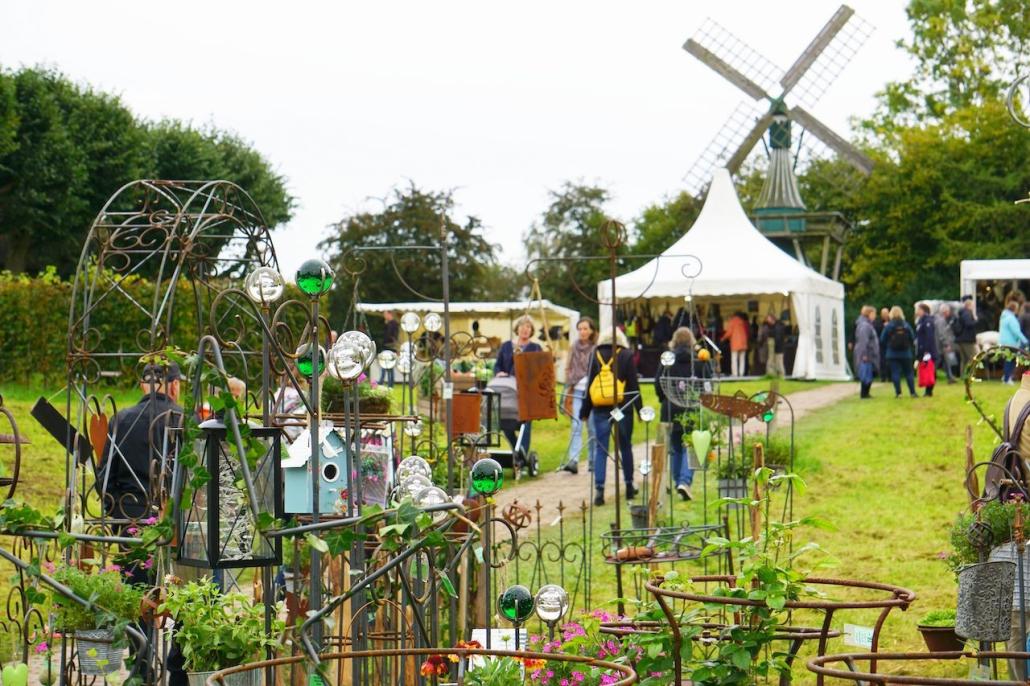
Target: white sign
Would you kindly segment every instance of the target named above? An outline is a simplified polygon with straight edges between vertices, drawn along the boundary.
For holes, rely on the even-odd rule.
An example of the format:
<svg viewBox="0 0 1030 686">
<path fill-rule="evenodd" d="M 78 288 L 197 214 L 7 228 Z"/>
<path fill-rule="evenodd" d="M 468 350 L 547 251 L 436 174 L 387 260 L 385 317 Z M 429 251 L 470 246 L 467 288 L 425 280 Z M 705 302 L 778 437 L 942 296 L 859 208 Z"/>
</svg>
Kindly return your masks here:
<svg viewBox="0 0 1030 686">
<path fill-rule="evenodd" d="M 850 624 L 844 624 L 843 637 L 843 644 L 872 650 L 872 645 L 874 628 Z"/>
<path fill-rule="evenodd" d="M 453 399 L 454 390 L 454 386 L 453 382 L 444 382 L 442 385 L 442 398 L 445 400 L 449 400 Z"/>
</svg>

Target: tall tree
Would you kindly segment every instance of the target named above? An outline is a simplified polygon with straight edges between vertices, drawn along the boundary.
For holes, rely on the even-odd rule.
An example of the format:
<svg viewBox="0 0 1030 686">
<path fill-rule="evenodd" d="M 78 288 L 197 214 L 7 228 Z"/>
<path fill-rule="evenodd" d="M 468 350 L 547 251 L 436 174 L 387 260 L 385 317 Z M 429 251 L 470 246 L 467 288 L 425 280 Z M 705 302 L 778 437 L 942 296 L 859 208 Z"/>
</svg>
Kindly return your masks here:
<svg viewBox="0 0 1030 686">
<path fill-rule="evenodd" d="M 390 302 L 440 298 L 442 294 L 441 274 L 442 260 L 439 250 L 403 250 L 404 246 L 440 246 L 442 234 L 446 239 L 451 300 L 481 300 L 485 291 L 494 294 L 489 281 L 500 274 L 496 261 L 496 247 L 485 239 L 480 220 L 470 216 L 459 222 L 453 215 L 455 202 L 451 191 L 424 191 L 412 183 L 407 188 L 394 188 L 382 202 L 382 209 L 356 213 L 343 218 L 332 226 L 333 234 L 319 245 L 328 253 L 338 279 L 330 298 L 331 316 L 342 325 L 353 304 L 355 282 L 358 296 L 363 302 Z M 353 276 L 357 262 L 350 250 L 359 246 L 385 249 L 358 253 L 365 267 L 358 276 Z"/>
<path fill-rule="evenodd" d="M 566 182 L 557 191 L 550 191 L 550 204 L 525 235 L 527 254 L 530 260 L 544 258 L 561 258 L 561 261 L 545 261 L 537 263 L 532 271 L 539 281 L 542 295 L 553 302 L 576 309 L 583 313 L 597 313 L 597 305 L 590 300 L 596 296 L 597 283 L 610 275 L 607 261 L 580 259 L 584 257 L 606 255 L 607 251 L 602 242 L 601 227 L 610 218 L 604 206 L 610 199 L 610 193 L 602 187 Z M 620 249 L 624 254 L 628 247 Z"/>
<path fill-rule="evenodd" d="M 152 125 L 139 120 L 115 97 L 76 85 L 60 73 L 48 69 L 26 68 L 13 73 L 0 70 L 0 268 L 15 271 L 38 271 L 51 264 L 65 277 L 74 270 L 82 243 L 93 219 L 109 197 L 123 185 L 138 178 L 225 179 L 238 183 L 253 196 L 271 228 L 289 219 L 294 204 L 283 179 L 257 151 L 234 135 L 216 130 L 198 131 L 172 120 Z M 33 249 L 45 244 L 46 250 Z"/>
<path fill-rule="evenodd" d="M 906 10 L 912 33 L 911 39 L 898 41 L 898 45 L 915 59 L 915 71 L 909 79 L 890 82 L 880 94 L 881 104 L 877 114 L 866 124 L 889 131 L 915 122 L 940 119 L 955 110 L 999 99 L 1024 66 L 1030 42 L 1030 17 L 1025 0 L 910 0 Z"/>
<path fill-rule="evenodd" d="M 633 223 L 635 233 L 631 252 L 638 255 L 660 254 L 682 237 L 693 224 L 700 212 L 701 202 L 689 193 L 683 191 L 673 197 L 647 206 Z"/>
</svg>

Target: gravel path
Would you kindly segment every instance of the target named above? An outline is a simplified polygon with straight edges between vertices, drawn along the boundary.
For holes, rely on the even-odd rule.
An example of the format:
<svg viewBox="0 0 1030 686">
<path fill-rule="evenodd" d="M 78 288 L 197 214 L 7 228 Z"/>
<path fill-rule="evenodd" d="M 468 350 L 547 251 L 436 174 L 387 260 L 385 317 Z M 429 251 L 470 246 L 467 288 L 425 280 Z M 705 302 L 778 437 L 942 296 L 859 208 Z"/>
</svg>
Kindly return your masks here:
<svg viewBox="0 0 1030 686">
<path fill-rule="evenodd" d="M 541 524 L 546 527 L 555 523 L 558 516 L 557 507 L 561 502 L 567 509 L 565 516 L 569 517 L 585 502 L 588 506 L 593 496 L 592 474 L 586 470 L 586 462 L 580 462 L 580 472 L 575 475 L 565 472 L 545 473 L 534 479 L 527 478 L 515 483 L 509 482 L 495 498 L 498 514 L 514 501 L 531 508 L 535 519 L 536 515 L 535 504 L 539 501 L 543 506 Z M 858 389 L 854 383 L 841 382 L 789 394 L 787 398 L 793 408 L 796 423 L 810 412 L 833 405 L 846 398 L 856 396 Z M 606 488 L 606 507 L 610 507 L 614 500 L 614 480 L 612 476 L 614 465 L 609 464 Z M 756 417 L 745 424 L 746 433 L 761 433 L 766 426 Z M 773 424 L 778 426 L 789 422 L 789 412 L 781 407 Z M 639 443 L 634 446 L 635 463 L 639 463 L 645 453 L 647 443 Z M 653 445 L 657 428 L 654 423 L 649 442 Z M 638 472 L 636 481 L 639 489 L 640 477 Z M 532 530 L 523 528 L 520 533 Z"/>
</svg>

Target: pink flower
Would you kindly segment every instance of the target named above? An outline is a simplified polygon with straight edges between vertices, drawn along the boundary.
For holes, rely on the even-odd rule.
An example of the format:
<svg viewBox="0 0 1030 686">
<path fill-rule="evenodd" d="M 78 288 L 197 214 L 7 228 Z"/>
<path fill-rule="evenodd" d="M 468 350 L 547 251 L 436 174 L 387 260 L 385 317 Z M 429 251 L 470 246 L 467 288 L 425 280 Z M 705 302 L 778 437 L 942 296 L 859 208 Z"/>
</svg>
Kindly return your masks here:
<svg viewBox="0 0 1030 686">
<path fill-rule="evenodd" d="M 151 556 L 147 558 L 143 564 L 143 568 L 146 569 L 151 569 L 153 565 L 153 557 Z"/>
<path fill-rule="evenodd" d="M 121 567 L 116 564 L 110 564 L 103 569 L 104 572 L 121 572 Z"/>
<path fill-rule="evenodd" d="M 143 521 L 143 524 L 148 525 L 153 525 L 157 523 L 159 519 L 155 516 L 151 516 Z"/>
<path fill-rule="evenodd" d="M 140 530 L 136 527 L 130 527 L 126 529 L 126 531 L 129 535 L 136 535 L 139 531 Z"/>
<path fill-rule="evenodd" d="M 49 650 L 48 644 L 44 641 L 36 645 L 35 650 L 36 654 L 43 654 Z"/>
</svg>

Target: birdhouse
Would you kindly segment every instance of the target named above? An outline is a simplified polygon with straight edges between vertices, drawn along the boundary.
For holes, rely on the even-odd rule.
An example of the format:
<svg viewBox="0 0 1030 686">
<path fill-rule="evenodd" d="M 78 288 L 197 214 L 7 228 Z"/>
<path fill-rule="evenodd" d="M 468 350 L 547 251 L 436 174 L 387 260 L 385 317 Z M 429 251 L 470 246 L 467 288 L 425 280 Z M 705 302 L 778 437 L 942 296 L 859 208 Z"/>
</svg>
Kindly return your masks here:
<svg viewBox="0 0 1030 686">
<path fill-rule="evenodd" d="M 262 537 L 250 503 L 235 443 L 221 419 L 211 419 L 200 424 L 202 434 L 197 446 L 198 463 L 205 469 L 210 477 L 205 484 L 193 492 L 188 503 L 178 510 L 178 560 L 185 565 L 214 569 L 264 566 L 281 563 L 281 543 Z M 268 513 L 275 517 L 282 516 L 281 474 L 279 457 L 281 430 L 272 428 L 250 428 L 250 436 L 261 444 L 261 452 L 254 466 L 250 469 L 258 513 Z M 188 469 L 181 477 L 188 483 L 196 476 Z"/>
<path fill-rule="evenodd" d="M 319 514 L 337 514 L 346 510 L 346 501 L 350 478 L 348 450 L 343 439 L 330 423 L 324 422 L 319 433 L 317 464 L 312 464 L 311 436 L 309 431 L 304 431 L 288 449 L 288 456 L 282 462 L 285 498 L 285 513 L 290 514 L 312 514 L 312 468 L 319 471 Z"/>
</svg>

